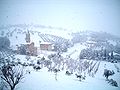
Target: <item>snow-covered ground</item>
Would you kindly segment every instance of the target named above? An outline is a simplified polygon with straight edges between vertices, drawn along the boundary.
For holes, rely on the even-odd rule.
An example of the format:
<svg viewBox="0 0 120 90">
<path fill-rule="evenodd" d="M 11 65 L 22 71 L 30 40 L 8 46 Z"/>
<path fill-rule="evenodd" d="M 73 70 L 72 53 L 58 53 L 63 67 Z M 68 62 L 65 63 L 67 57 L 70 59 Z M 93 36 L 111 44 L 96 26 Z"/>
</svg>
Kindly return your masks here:
<svg viewBox="0 0 120 90">
<path fill-rule="evenodd" d="M 78 43 L 73 46 L 75 47 L 68 48 L 68 51 L 62 54 L 64 57 L 69 56 L 73 59 L 76 59 L 74 60 L 78 59 L 78 58 L 80 54 L 81 50 L 87 48 L 85 45 L 80 45 L 82 44 Z"/>
<path fill-rule="evenodd" d="M 30 74 L 26 74 L 24 79 L 23 80 L 16 88 L 16 90 L 95 90 L 120 90 L 120 72 L 117 72 L 115 65 L 120 69 L 120 63 L 113 63 L 102 61 L 101 60 L 100 65 L 98 71 L 95 75 L 95 77 L 92 77 L 87 74 L 86 75 L 86 79 L 81 81 L 77 80 L 79 79 L 75 77 L 76 72 L 69 76 L 65 74 L 66 70 L 66 69 L 57 73 L 57 79 L 56 81 L 56 76 L 54 72 L 48 72 L 48 69 L 45 67 L 38 71 L 34 70 L 32 66 L 27 66 L 26 69 L 31 71 L 31 73 Z M 63 57 L 66 58 L 66 56 L 70 56 L 71 59 L 77 60 L 82 49 L 87 48 L 87 46 L 83 45 L 82 46 L 79 42 L 78 44 L 75 44 L 74 47 L 69 48 L 67 52 L 63 53 L 62 54 Z M 103 75 L 104 70 L 105 68 L 108 69 L 116 71 L 114 75 L 109 77 L 110 78 L 115 79 L 113 80 L 117 81 L 119 87 L 116 87 L 112 86 L 108 83 Z M 20 44 L 25 43 L 25 34 L 19 34 L 18 36 L 17 33 L 13 35 L 14 36 L 9 38 L 11 42 L 11 46 L 16 46 L 16 44 Z M 25 60 L 26 56 L 22 55 L 17 55 L 16 57 L 20 58 L 22 63 L 27 62 L 29 63 L 34 62 L 36 65 L 37 59 L 37 57 L 31 57 L 31 60 L 29 61 Z M 39 40 L 42 41 L 36 32 L 34 35 L 31 35 L 32 40 L 37 43 L 36 46 L 39 45 Z M 38 31 L 44 33 L 48 32 L 49 34 L 54 35 L 58 34 L 60 32 L 54 32 L 56 30 L 52 30 L 54 31 L 52 32 L 46 29 L 43 30 L 43 31 L 38 28 L 37 32 Z M 56 53 L 54 52 L 42 51 L 38 52 L 46 57 L 45 58 L 52 53 Z M 70 39 L 72 37 L 69 37 L 68 32 L 61 31 L 63 32 L 57 36 L 64 36 Z M 92 62 L 95 63 L 96 61 Z M 17 35 L 17 39 L 16 36 L 16 34 Z M 98 60 L 97 63 L 99 62 Z M 106 68 L 105 66 L 106 63 Z M 34 29 L 33 27 L 32 29 Z"/>
<path fill-rule="evenodd" d="M 24 79 L 23 79 L 22 83 L 21 83 L 15 88 L 18 90 L 120 90 L 120 72 L 117 72 L 117 70 L 114 65 L 115 64 L 120 68 L 120 63 L 114 63 L 104 61 L 100 61 L 100 65 L 98 71 L 95 75 L 95 77 L 92 77 L 87 74 L 86 75 L 86 79 L 81 81 L 79 81 L 76 77 L 74 72 L 71 76 L 69 76 L 65 74 L 65 70 L 61 71 L 57 73 L 57 80 L 54 72 L 48 72 L 48 69 L 45 67 L 38 71 L 33 70 L 33 68 L 31 67 L 26 68 L 32 72 L 30 74 L 26 74 Z M 85 47 L 80 44 L 77 44 L 73 46 L 75 47 L 70 48 L 67 53 L 63 53 L 63 57 L 64 56 L 71 54 L 71 56 L 70 57 L 74 59 L 78 58 L 78 56 L 81 50 L 87 47 Z M 114 70 L 115 74 L 114 75 L 109 77 L 109 79 L 115 79 L 113 80 L 117 81 L 119 87 L 115 87 L 111 85 L 108 83 L 103 75 L 104 70 L 105 68 L 110 70 Z M 22 59 L 24 62 L 24 56 L 19 55 L 18 57 Z M 31 59 L 36 60 L 33 56 Z M 96 62 L 95 60 L 94 63 Z M 48 53 L 47 51 L 46 53 Z M 97 62 L 99 62 L 98 60 Z M 106 63 L 106 67 L 105 65 Z"/>
<path fill-rule="evenodd" d="M 17 88 L 19 89 L 17 90 L 120 90 L 120 87 L 118 87 L 111 86 L 106 80 L 105 82 L 105 77 L 103 77 L 104 65 L 105 64 L 106 64 L 106 68 L 108 68 L 114 70 L 115 70 L 115 75 L 111 76 L 110 78 L 111 78 L 115 79 L 118 83 L 119 86 L 120 86 L 120 73 L 117 73 L 113 63 L 110 63 L 102 61 L 100 65 L 100 67 L 97 73 L 94 78 L 89 76 L 86 76 L 86 80 L 80 82 L 75 76 L 74 74 L 70 76 L 65 75 L 65 71 L 63 71 L 59 72 L 57 78 L 57 82 L 55 79 L 55 74 L 53 72 L 49 72 L 48 73 L 47 68 L 44 68 L 39 71 L 32 71 L 31 74 L 27 75 L 26 76 L 24 80 L 23 79 L 23 83 L 19 84 Z M 120 63 L 116 64 L 119 65 Z"/>
</svg>

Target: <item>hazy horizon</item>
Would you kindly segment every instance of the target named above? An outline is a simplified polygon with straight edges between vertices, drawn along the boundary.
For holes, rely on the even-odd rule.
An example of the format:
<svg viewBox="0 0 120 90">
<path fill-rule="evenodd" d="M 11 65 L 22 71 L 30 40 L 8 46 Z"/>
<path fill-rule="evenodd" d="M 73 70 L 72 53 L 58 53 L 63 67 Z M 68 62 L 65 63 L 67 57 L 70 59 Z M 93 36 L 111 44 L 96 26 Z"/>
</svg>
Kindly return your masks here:
<svg viewBox="0 0 120 90">
<path fill-rule="evenodd" d="M 15 0 L 0 0 L 0 13 L 1 11 L 0 20 L 0 25 L 17 24 L 31 24 L 31 23 L 35 24 L 39 24 L 47 26 L 58 27 L 67 29 L 73 31 L 84 31 L 88 30 L 97 31 L 102 31 L 110 33 L 118 36 L 120 33 L 120 0 L 59 0 L 61 1 L 55 0 L 19 0 L 21 1 Z"/>
</svg>

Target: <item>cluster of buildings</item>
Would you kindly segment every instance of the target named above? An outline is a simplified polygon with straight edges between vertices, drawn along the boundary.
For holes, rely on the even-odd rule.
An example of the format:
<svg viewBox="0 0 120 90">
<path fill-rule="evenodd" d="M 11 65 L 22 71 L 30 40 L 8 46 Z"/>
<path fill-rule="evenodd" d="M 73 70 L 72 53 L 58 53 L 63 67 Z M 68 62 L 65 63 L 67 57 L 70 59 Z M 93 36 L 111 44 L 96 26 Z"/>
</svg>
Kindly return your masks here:
<svg viewBox="0 0 120 90">
<path fill-rule="evenodd" d="M 37 53 L 43 50 L 52 51 L 53 47 L 53 44 L 49 42 L 39 42 L 39 41 L 38 39 L 39 45 L 39 47 L 36 47 L 34 42 L 31 42 L 31 38 L 29 30 L 26 34 L 25 41 L 27 42 L 24 44 L 19 45 L 21 46 L 17 46 L 17 53 L 20 54 L 24 54 L 34 56 L 36 56 L 40 53 Z"/>
</svg>

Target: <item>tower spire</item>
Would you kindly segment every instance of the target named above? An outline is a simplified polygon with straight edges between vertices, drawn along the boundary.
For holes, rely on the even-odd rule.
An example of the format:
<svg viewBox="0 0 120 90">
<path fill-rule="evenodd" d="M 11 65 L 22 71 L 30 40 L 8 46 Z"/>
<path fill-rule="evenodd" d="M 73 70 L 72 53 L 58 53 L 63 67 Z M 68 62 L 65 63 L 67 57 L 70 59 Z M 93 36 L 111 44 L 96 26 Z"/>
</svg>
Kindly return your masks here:
<svg viewBox="0 0 120 90">
<path fill-rule="evenodd" d="M 30 43 L 30 34 L 29 29 L 26 34 L 26 39 L 25 37 L 26 43 Z"/>
</svg>

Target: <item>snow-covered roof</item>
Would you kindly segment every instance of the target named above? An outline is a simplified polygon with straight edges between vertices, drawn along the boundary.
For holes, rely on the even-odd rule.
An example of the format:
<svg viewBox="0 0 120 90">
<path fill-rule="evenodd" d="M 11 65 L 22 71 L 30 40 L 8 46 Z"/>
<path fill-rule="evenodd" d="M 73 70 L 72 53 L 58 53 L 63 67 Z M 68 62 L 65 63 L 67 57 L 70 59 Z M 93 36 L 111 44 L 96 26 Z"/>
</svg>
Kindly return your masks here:
<svg viewBox="0 0 120 90">
<path fill-rule="evenodd" d="M 47 42 L 42 42 L 39 44 L 51 44 L 53 43 Z"/>
</svg>

